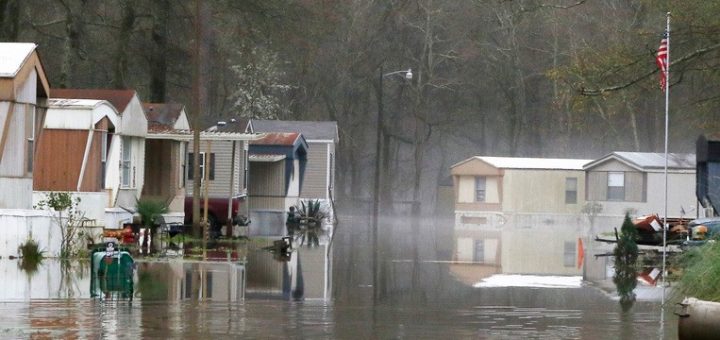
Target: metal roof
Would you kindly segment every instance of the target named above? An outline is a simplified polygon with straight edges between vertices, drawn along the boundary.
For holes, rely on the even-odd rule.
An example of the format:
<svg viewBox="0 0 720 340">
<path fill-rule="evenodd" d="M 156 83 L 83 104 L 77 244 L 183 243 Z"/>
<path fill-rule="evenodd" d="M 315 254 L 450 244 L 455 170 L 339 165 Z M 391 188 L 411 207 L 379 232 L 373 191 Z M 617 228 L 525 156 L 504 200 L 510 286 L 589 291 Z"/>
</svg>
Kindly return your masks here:
<svg viewBox="0 0 720 340">
<path fill-rule="evenodd" d="M 119 113 L 123 113 L 135 94 L 135 91 L 130 89 L 119 90 L 111 89 L 56 89 L 54 88 L 50 91 L 53 98 L 84 99 L 96 99 L 107 100 L 116 108 Z"/>
<path fill-rule="evenodd" d="M 103 103 L 111 104 L 104 100 L 88 99 L 72 99 L 56 98 L 52 98 L 48 100 L 48 104 L 49 108 L 60 109 L 92 109 L 99 105 Z"/>
<path fill-rule="evenodd" d="M 334 121 L 294 121 L 272 120 L 267 120 L 251 119 L 250 123 L 254 132 L 299 132 L 308 140 L 331 140 L 338 143 L 338 132 L 337 123 Z"/>
<path fill-rule="evenodd" d="M 290 146 L 294 145 L 297 139 L 301 137 L 300 133 L 295 132 L 287 133 L 281 133 L 267 133 L 263 134 L 257 139 L 252 141 L 250 145 L 279 145 Z"/>
<path fill-rule="evenodd" d="M 221 133 L 201 131 L 200 136 L 201 141 L 251 141 L 261 137 L 263 135 L 238 133 Z M 159 130 L 148 133 L 148 139 L 166 139 L 188 141 L 193 141 L 193 131 L 189 130 Z"/>
<path fill-rule="evenodd" d="M 583 165 L 591 161 L 586 159 L 565 159 L 543 158 L 531 158 L 509 157 L 496 157 L 476 156 L 470 159 L 479 159 L 497 168 L 512 169 L 538 169 L 561 170 L 583 170 Z"/>
<path fill-rule="evenodd" d="M 283 160 L 286 158 L 286 155 L 268 154 L 251 154 L 248 156 L 248 160 L 254 162 L 275 162 Z"/>
<path fill-rule="evenodd" d="M 226 132 L 245 133 L 248 125 L 249 120 L 241 118 L 234 118 L 230 118 L 217 120 L 214 125 L 209 127 L 204 131 Z"/>
<path fill-rule="evenodd" d="M 605 162 L 610 159 L 615 159 L 633 167 L 643 170 L 653 170 L 664 169 L 665 165 L 665 157 L 664 153 L 630 152 L 613 152 L 605 156 L 586 165 L 586 169 L 591 168 L 597 165 Z M 696 164 L 696 158 L 695 154 L 669 153 L 667 161 L 669 169 L 680 169 L 695 170 Z"/>
<path fill-rule="evenodd" d="M 8 43 L 4 42 L 0 44 L 0 77 L 10 78 L 15 77 L 17 73 L 34 50 L 36 49 L 37 45 L 33 43 Z"/>
</svg>

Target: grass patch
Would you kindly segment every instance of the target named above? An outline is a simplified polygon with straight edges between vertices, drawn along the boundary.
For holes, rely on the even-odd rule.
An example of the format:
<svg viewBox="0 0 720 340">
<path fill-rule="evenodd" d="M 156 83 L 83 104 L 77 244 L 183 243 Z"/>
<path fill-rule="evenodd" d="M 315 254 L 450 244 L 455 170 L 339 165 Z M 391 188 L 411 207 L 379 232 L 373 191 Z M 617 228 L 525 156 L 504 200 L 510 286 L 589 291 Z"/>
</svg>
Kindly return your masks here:
<svg viewBox="0 0 720 340">
<path fill-rule="evenodd" d="M 720 282 L 720 243 L 716 240 L 712 240 L 701 246 L 689 249 L 681 256 L 678 263 L 682 271 L 676 288 L 677 292 L 686 296 L 690 296 L 709 301 L 720 302 L 720 288 L 717 283 Z"/>
</svg>

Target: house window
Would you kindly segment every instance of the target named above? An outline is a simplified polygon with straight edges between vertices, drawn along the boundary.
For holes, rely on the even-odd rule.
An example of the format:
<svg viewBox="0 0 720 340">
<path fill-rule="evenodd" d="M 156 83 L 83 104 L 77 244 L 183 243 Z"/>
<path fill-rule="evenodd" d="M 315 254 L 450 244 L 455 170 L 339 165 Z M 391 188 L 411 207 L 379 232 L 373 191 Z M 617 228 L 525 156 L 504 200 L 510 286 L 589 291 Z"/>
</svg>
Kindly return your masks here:
<svg viewBox="0 0 720 340">
<path fill-rule="evenodd" d="M 121 186 L 125 188 L 130 188 L 132 181 L 132 156 L 131 137 L 122 136 L 122 149 L 121 172 Z"/>
<path fill-rule="evenodd" d="M 565 203 L 568 204 L 576 204 L 577 202 L 577 178 L 573 177 L 568 177 L 567 179 L 566 177 L 565 196 Z"/>
<path fill-rule="evenodd" d="M 623 201 L 625 198 L 625 177 L 623 172 L 608 172 L 608 178 L 607 199 L 611 201 Z"/>
<path fill-rule="evenodd" d="M 475 177 L 475 201 L 478 202 L 485 202 L 486 198 L 486 177 L 482 176 L 479 176 Z"/>
<path fill-rule="evenodd" d="M 575 242 L 571 241 L 565 241 L 564 244 L 564 266 L 567 267 L 573 267 L 575 266 L 576 256 L 576 246 Z"/>
<path fill-rule="evenodd" d="M 31 109 L 30 120 L 31 124 L 29 129 L 25 128 L 28 132 L 26 156 L 26 170 L 28 173 L 32 173 L 33 169 L 34 145 L 36 117 L 35 109 Z"/>
<path fill-rule="evenodd" d="M 100 185 L 101 189 L 105 187 L 105 179 L 107 160 L 108 135 L 108 131 L 102 131 L 101 136 L 101 168 Z"/>
<path fill-rule="evenodd" d="M 248 181 L 249 181 L 248 177 L 249 173 L 249 161 L 248 150 L 244 148 L 243 153 L 244 164 L 243 189 L 247 191 L 248 185 Z"/>
<path fill-rule="evenodd" d="M 206 153 L 201 151 L 199 161 L 199 171 L 201 181 L 205 178 L 205 170 L 207 167 L 208 171 L 207 177 L 210 181 L 215 179 L 214 170 L 215 172 L 215 153 L 210 153 L 210 157 L 206 157 Z M 194 168 L 193 170 L 194 154 L 192 153 L 188 153 L 188 179 L 193 181 L 194 177 Z M 209 162 L 205 161 L 209 158 Z"/>
<path fill-rule="evenodd" d="M 34 144 L 34 138 L 28 138 L 27 143 L 27 172 L 30 173 L 33 171 L 33 164 Z"/>
<path fill-rule="evenodd" d="M 485 261 L 484 256 L 484 251 L 485 249 L 484 244 L 484 240 L 475 240 L 474 243 L 474 258 L 473 258 L 475 262 L 483 262 Z"/>
</svg>

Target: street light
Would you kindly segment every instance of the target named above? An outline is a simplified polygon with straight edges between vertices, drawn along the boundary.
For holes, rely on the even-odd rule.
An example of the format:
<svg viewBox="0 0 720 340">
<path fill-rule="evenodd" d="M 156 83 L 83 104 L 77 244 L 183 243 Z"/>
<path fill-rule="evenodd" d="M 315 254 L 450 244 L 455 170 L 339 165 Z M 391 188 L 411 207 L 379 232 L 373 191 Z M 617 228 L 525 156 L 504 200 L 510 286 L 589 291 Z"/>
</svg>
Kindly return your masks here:
<svg viewBox="0 0 720 340">
<path fill-rule="evenodd" d="M 373 264 L 373 283 L 374 301 L 377 302 L 379 296 L 378 283 L 377 257 L 378 251 L 378 221 L 380 197 L 379 193 L 380 189 L 381 157 L 380 157 L 382 150 L 381 144 L 382 138 L 383 116 L 383 78 L 393 75 L 404 75 L 405 80 L 412 80 L 413 75 L 411 69 L 396 71 L 387 73 L 383 73 L 383 69 L 381 65 L 378 80 L 377 93 L 378 107 L 378 111 L 376 131 L 376 156 L 374 180 L 373 217 L 373 256 L 372 260 Z"/>
</svg>

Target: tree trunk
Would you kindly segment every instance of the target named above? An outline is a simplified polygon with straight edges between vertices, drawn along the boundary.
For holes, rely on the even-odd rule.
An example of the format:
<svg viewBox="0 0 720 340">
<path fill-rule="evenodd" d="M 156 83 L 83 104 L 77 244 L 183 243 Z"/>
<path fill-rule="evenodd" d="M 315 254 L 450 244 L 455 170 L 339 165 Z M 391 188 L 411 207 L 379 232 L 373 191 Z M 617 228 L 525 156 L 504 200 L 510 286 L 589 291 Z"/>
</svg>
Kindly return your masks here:
<svg viewBox="0 0 720 340">
<path fill-rule="evenodd" d="M 165 103 L 167 83 L 168 29 L 169 13 L 171 8 L 169 0 L 157 0 L 153 2 L 153 22 L 151 34 L 151 38 L 155 45 L 150 60 L 150 102 Z M 201 39 L 198 35 L 197 39 Z"/>
<path fill-rule="evenodd" d="M 127 87 L 125 76 L 128 68 L 128 54 L 132 31 L 136 18 L 136 14 L 134 9 L 135 3 L 131 0 L 124 0 L 121 2 L 122 16 L 120 27 L 118 34 L 118 40 L 117 49 L 113 59 L 113 87 L 119 89 L 123 89 Z"/>
</svg>

